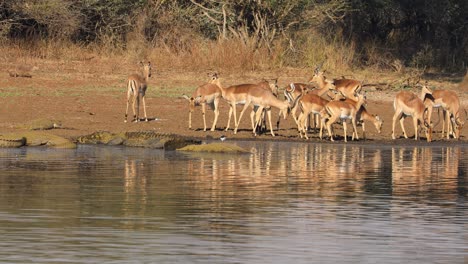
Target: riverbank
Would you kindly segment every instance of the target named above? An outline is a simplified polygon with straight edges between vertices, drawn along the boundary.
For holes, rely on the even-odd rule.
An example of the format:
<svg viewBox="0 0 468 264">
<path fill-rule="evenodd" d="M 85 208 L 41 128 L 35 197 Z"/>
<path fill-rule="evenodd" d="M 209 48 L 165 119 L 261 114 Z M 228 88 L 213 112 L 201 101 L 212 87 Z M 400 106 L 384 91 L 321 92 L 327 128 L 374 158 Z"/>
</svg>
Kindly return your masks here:
<svg viewBox="0 0 468 264">
<path fill-rule="evenodd" d="M 32 78 L 10 78 L 6 70 L 10 65 L 0 65 L 3 77 L 0 81 L 0 133 L 16 132 L 25 130 L 24 124 L 37 119 L 45 119 L 59 120 L 62 127 L 49 130 L 53 134 L 71 139 L 98 131 L 106 131 L 117 133 L 136 131 L 152 131 L 160 133 L 168 133 L 200 139 L 217 139 L 224 135 L 227 139 L 300 141 L 309 142 L 330 142 L 318 139 L 318 133 L 309 132 L 310 140 L 300 139 L 292 117 L 281 121 L 280 129 L 275 131 L 276 137 L 272 137 L 269 132 L 254 138 L 250 128 L 249 110 L 244 116 L 238 133 L 234 135 L 232 130 L 224 131 L 227 121 L 229 106 L 222 100 L 220 104 L 220 114 L 216 131 L 203 131 L 201 107 L 197 107 L 193 117 L 193 130 L 188 129 L 188 102 L 180 96 L 190 93 L 199 85 L 207 81 L 206 73 L 185 72 L 155 71 L 150 81 L 146 100 L 149 122 L 124 123 L 126 100 L 125 80 L 129 71 L 124 67 L 108 66 L 105 62 L 88 64 L 84 62 L 70 62 L 60 65 L 47 64 L 35 65 L 39 69 L 32 73 Z M 391 140 L 391 131 L 393 112 L 393 99 L 398 90 L 384 85 L 365 86 L 368 100 L 367 108 L 370 113 L 379 115 L 384 121 L 381 134 L 377 133 L 375 128 L 371 123 L 366 124 L 366 140 L 360 140 L 354 143 L 348 140 L 352 144 L 413 144 L 415 140 L 405 139 Z M 284 71 L 247 73 L 222 73 L 224 86 L 241 83 L 257 82 L 263 78 L 279 78 L 280 89 L 292 81 L 305 82 L 311 76 L 310 69 L 284 69 Z M 449 89 L 457 91 L 461 99 L 462 105 L 467 108 L 467 91 L 458 87 L 459 77 L 442 77 L 429 78 L 429 85 L 434 89 Z M 467 143 L 468 126 L 463 127 L 460 141 L 440 139 L 441 124 L 435 116 L 433 141 L 445 144 Z M 383 83 L 396 77 L 388 73 L 380 75 L 379 79 L 371 79 L 371 72 L 362 72 L 355 78 L 366 79 L 368 83 Z M 405 122 L 408 134 L 411 138 L 414 134 L 410 117 Z M 214 112 L 207 109 L 207 126 L 211 127 Z M 272 114 L 274 127 L 279 113 L 274 108 Z M 337 125 L 336 133 L 341 136 L 344 131 Z M 397 135 L 402 135 L 399 124 L 397 124 Z M 337 144 L 343 142 L 343 138 L 337 138 Z M 425 144 L 423 140 L 414 144 Z M 330 73 L 330 78 L 338 75 Z M 466 114 L 462 113 L 463 120 Z"/>
</svg>

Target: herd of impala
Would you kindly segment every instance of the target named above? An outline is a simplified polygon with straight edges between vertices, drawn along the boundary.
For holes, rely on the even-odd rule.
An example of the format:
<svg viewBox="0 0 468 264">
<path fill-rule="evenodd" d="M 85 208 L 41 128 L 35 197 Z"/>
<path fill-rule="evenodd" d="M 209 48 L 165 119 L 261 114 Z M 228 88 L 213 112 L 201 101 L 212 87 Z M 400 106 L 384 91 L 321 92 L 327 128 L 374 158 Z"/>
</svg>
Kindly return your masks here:
<svg viewBox="0 0 468 264">
<path fill-rule="evenodd" d="M 237 133 L 243 114 L 250 106 L 252 110 L 250 114 L 252 130 L 255 135 L 267 116 L 271 135 L 275 136 L 271 118 L 271 107 L 279 109 L 279 117 L 277 123 L 278 130 L 281 114 L 285 120 L 288 115 L 292 116 L 296 124 L 300 137 L 308 139 L 308 127 L 312 125 L 306 122 L 314 123 L 315 128 L 319 129 L 319 136 L 322 140 L 324 126 L 331 141 L 334 141 L 333 124 L 341 121 L 343 126 L 345 143 L 347 139 L 347 120 L 350 120 L 353 128 L 352 140 L 359 139 L 356 126 L 360 123 L 365 139 L 365 121 L 373 123 L 376 129 L 380 134 L 383 122 L 379 116 L 370 114 L 366 109 L 366 97 L 362 90 L 362 83 L 356 80 L 343 78 L 331 80 L 327 78 L 319 65 L 308 83 L 290 83 L 284 90 L 285 100 L 280 100 L 277 80 L 266 80 L 253 84 L 241 84 L 224 87 L 217 73 L 211 73 L 209 82 L 196 88 L 191 96 L 182 95 L 189 103 L 189 129 L 192 129 L 192 114 L 196 105 L 201 105 L 205 132 L 207 129 L 205 113 L 207 104 L 214 112 L 214 119 L 210 131 L 215 131 L 219 113 L 219 104 L 221 99 L 225 100 L 230 107 L 227 125 L 225 131 L 229 130 L 232 114 L 234 118 L 234 134 Z M 404 117 L 412 116 L 415 134 L 415 140 L 418 140 L 420 127 L 424 131 L 427 141 L 432 141 L 432 127 L 431 116 L 434 108 L 442 108 L 444 120 L 442 131 L 442 137 L 459 139 L 463 123 L 460 116 L 461 109 L 459 96 L 454 92 L 449 90 L 436 90 L 432 91 L 426 86 L 422 86 L 420 96 L 408 91 L 401 91 L 396 94 L 393 104 L 395 112 L 393 117 L 392 130 L 392 138 L 395 139 L 395 123 L 399 121 L 405 138 L 408 138 L 404 125 Z M 128 107 L 132 98 L 133 121 L 140 121 L 139 112 L 140 99 L 143 104 L 144 120 L 148 121 L 146 113 L 145 96 L 148 80 L 151 75 L 151 62 L 141 63 L 143 73 L 130 75 L 127 80 L 127 105 L 125 117 L 127 123 Z M 244 105 L 238 118 L 236 105 Z"/>
</svg>

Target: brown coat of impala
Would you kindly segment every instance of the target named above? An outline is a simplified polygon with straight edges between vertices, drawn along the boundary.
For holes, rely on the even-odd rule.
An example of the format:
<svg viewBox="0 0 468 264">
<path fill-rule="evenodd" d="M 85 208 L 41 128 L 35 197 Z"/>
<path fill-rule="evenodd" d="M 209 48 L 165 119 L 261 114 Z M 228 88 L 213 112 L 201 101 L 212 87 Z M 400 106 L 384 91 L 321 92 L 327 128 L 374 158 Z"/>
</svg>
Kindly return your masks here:
<svg viewBox="0 0 468 264">
<path fill-rule="evenodd" d="M 243 84 L 235 85 L 224 88 L 221 83 L 219 78 L 212 83 L 216 84 L 216 85 L 221 88 L 222 98 L 226 100 L 230 106 L 228 120 L 227 125 L 225 129 L 227 131 L 230 125 L 231 116 L 234 115 L 235 128 L 236 126 L 237 128 L 241 118 L 241 115 L 238 121 L 237 117 L 236 104 L 245 104 L 247 100 L 247 95 L 250 89 L 255 88 L 259 88 L 267 91 L 271 94 L 277 93 L 277 89 L 276 82 L 272 84 L 267 81 L 263 81 L 256 84 Z M 237 133 L 236 128 L 233 133 Z"/>
<path fill-rule="evenodd" d="M 329 102 L 329 101 L 323 98 L 316 94 L 308 93 L 303 96 L 299 101 L 298 105 L 299 105 L 301 109 L 301 113 L 299 115 L 297 124 L 299 133 L 301 138 L 304 137 L 308 140 L 307 131 L 307 127 L 306 121 L 309 114 L 319 115 L 320 113 Z M 320 131 L 322 131 L 323 127 L 323 123 L 321 122 Z"/>
<path fill-rule="evenodd" d="M 271 120 L 271 107 L 279 109 L 279 114 L 282 114 L 284 119 L 289 115 L 291 109 L 297 102 L 301 97 L 297 98 L 294 102 L 290 102 L 287 100 L 283 101 L 277 98 L 274 94 L 267 90 L 261 87 L 257 86 L 249 90 L 246 97 L 246 101 L 243 109 L 240 115 L 240 119 L 245 111 L 249 105 L 251 105 L 258 108 L 256 112 L 255 123 L 253 127 L 253 133 L 256 134 L 256 128 L 261 120 L 261 113 L 265 108 L 269 122 L 271 135 L 275 136 L 272 125 Z M 239 122 L 234 130 L 236 134 L 239 125 Z"/>
<path fill-rule="evenodd" d="M 356 126 L 357 119 L 357 115 L 358 111 L 361 107 L 366 101 L 365 95 L 361 94 L 356 94 L 357 101 L 351 100 L 347 101 L 343 100 L 335 101 L 330 101 L 324 108 L 321 113 L 323 123 L 328 118 L 325 124 L 331 141 L 334 141 L 333 136 L 331 129 L 331 125 L 339 120 L 343 120 L 344 137 L 344 141 L 347 142 L 347 124 L 346 120 L 349 119 L 351 120 L 353 128 L 352 141 L 354 138 L 359 139 Z M 320 138 L 322 138 L 322 133 L 320 133 Z"/>
<path fill-rule="evenodd" d="M 424 103 L 428 110 L 428 122 L 431 123 L 432 112 L 434 108 L 443 108 L 443 116 L 442 137 L 443 139 L 445 132 L 445 125 L 447 125 L 447 133 L 446 138 L 449 139 L 451 134 L 455 139 L 459 139 L 461 130 L 464 124 L 464 123 L 460 118 L 460 113 L 461 109 L 460 104 L 460 100 L 458 96 L 454 91 L 446 90 L 434 90 L 431 95 L 424 98 Z"/>
<path fill-rule="evenodd" d="M 362 83 L 359 81 L 352 79 L 348 79 L 342 78 L 344 79 L 334 79 L 333 82 L 334 86 L 335 84 L 335 89 L 340 92 L 347 98 L 353 99 L 353 100 L 357 101 L 357 99 L 356 94 L 360 92 L 362 88 Z M 321 88 L 325 85 L 326 81 L 325 71 L 320 71 L 320 69 L 316 68 L 313 76 L 310 80 L 310 82 L 316 82 L 318 83 Z"/>
<path fill-rule="evenodd" d="M 407 134 L 404 127 L 404 118 L 408 116 L 412 116 L 413 120 L 413 124 L 415 133 L 415 140 L 418 140 L 419 136 L 418 129 L 418 125 L 421 125 L 425 131 L 427 141 L 430 142 L 432 139 L 432 126 L 428 121 L 426 117 L 427 113 L 427 109 L 424 104 L 421 98 L 425 98 L 425 94 L 431 94 L 431 91 L 427 87 L 423 87 L 420 98 L 414 93 L 407 91 L 401 91 L 396 94 L 394 101 L 394 105 L 395 113 L 393 117 L 392 132 L 392 138 L 396 140 L 395 133 L 395 125 L 398 120 L 400 121 L 400 125 L 403 132 L 405 138 L 408 138 Z"/>
<path fill-rule="evenodd" d="M 139 112 L 140 100 L 142 100 L 145 119 L 145 121 L 148 121 L 146 110 L 145 96 L 148 85 L 148 81 L 151 76 L 151 71 L 152 67 L 150 62 L 144 63 L 140 61 L 140 65 L 142 68 L 141 74 L 134 74 L 130 75 L 127 79 L 127 103 L 124 122 L 127 122 L 128 110 L 131 97 L 132 99 L 133 119 L 134 123 L 139 121 Z M 134 108 L 136 103 L 136 109 Z"/>
<path fill-rule="evenodd" d="M 218 118 L 219 114 L 219 102 L 222 96 L 222 92 L 220 87 L 213 83 L 218 79 L 217 75 L 213 75 L 210 83 L 204 84 L 196 88 L 191 97 L 184 95 L 182 96 L 189 101 L 189 129 L 193 128 L 192 127 L 192 114 L 194 111 L 196 105 L 201 105 L 202 109 L 202 114 L 204 126 L 204 131 L 208 130 L 207 129 L 206 120 L 206 105 L 208 104 L 214 112 L 214 118 L 212 126 L 210 131 L 215 131 Z"/>
</svg>

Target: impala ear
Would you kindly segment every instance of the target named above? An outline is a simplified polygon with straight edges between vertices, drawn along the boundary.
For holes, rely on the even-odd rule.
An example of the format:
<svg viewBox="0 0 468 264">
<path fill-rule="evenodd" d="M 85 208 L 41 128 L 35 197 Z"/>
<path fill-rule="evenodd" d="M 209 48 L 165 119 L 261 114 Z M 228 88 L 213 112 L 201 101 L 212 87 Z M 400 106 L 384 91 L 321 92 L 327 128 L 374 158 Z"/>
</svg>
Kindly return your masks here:
<svg viewBox="0 0 468 264">
<path fill-rule="evenodd" d="M 183 98 L 190 101 L 192 99 L 187 96 L 188 95 L 183 94 L 182 97 Z"/>
</svg>

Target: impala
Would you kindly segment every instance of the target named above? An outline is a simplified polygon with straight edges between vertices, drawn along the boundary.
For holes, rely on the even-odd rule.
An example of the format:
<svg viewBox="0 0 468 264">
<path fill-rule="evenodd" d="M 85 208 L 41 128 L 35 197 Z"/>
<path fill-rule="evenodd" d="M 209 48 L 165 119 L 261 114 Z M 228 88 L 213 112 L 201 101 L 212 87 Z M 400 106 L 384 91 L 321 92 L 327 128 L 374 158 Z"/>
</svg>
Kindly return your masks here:
<svg viewBox="0 0 468 264">
<path fill-rule="evenodd" d="M 189 129 L 193 128 L 192 127 L 192 114 L 196 105 L 201 105 L 202 109 L 202 114 L 204 126 L 204 131 L 207 130 L 205 113 L 206 109 L 206 105 L 207 103 L 214 112 L 214 118 L 212 126 L 210 131 L 215 131 L 218 118 L 219 114 L 219 103 L 221 96 L 221 89 L 214 83 L 218 78 L 217 74 L 213 74 L 210 83 L 207 83 L 196 88 L 196 89 L 192 94 L 190 98 L 184 94 L 183 97 L 189 101 Z"/>
<path fill-rule="evenodd" d="M 443 108 L 443 115 L 442 138 L 444 137 L 445 131 L 445 125 L 447 125 L 447 139 L 449 139 L 451 134 L 452 134 L 454 138 L 458 139 L 462 128 L 464 123 L 460 118 L 460 100 L 458 96 L 454 91 L 446 90 L 434 90 L 431 95 L 431 97 L 424 98 L 424 103 L 428 110 L 428 122 L 431 123 L 431 120 L 433 108 Z"/>
<path fill-rule="evenodd" d="M 382 129 L 383 121 L 378 115 L 374 115 L 370 114 L 364 106 L 360 106 L 362 107 L 358 110 L 357 116 L 357 120 L 361 125 L 363 133 L 363 139 L 367 138 L 366 137 L 365 128 L 365 121 L 371 122 L 375 127 L 378 133 L 380 134 Z"/>
<path fill-rule="evenodd" d="M 294 101 L 298 96 L 307 94 L 311 93 L 316 95 L 321 96 L 330 91 L 330 90 L 334 90 L 335 86 L 333 85 L 333 81 L 329 80 L 325 80 L 318 84 L 319 88 L 315 88 L 309 84 L 309 85 L 301 83 L 292 83 L 286 87 L 284 93 L 285 97 L 289 99 L 290 101 Z M 298 119 L 296 116 L 297 106 L 298 108 L 299 104 L 293 109 L 291 109 L 292 116 L 297 125 L 298 123 Z"/>
<path fill-rule="evenodd" d="M 334 141 L 333 136 L 331 129 L 331 125 L 339 120 L 343 120 L 344 137 L 344 141 L 347 142 L 347 124 L 346 120 L 349 119 L 351 120 L 353 128 L 352 141 L 354 138 L 359 139 L 357 132 L 356 123 L 357 115 L 358 111 L 361 107 L 366 101 L 366 96 L 362 94 L 358 94 L 353 96 L 353 97 L 358 99 L 356 101 L 352 100 L 348 101 L 343 100 L 337 101 L 331 101 L 325 105 L 324 110 L 321 111 L 322 118 L 322 122 L 325 122 L 326 118 L 327 120 L 325 125 L 331 141 Z M 322 138 L 322 131 L 320 131 L 320 138 Z"/>
<path fill-rule="evenodd" d="M 304 137 L 308 140 L 306 125 L 307 118 L 311 113 L 315 115 L 319 115 L 329 101 L 315 94 L 308 93 L 304 95 L 300 100 L 298 104 L 301 108 L 301 112 L 299 115 L 297 123 L 299 132 L 301 138 Z M 322 131 L 323 125 L 321 122 L 320 130 Z"/>
<path fill-rule="evenodd" d="M 132 107 L 134 116 L 133 117 L 134 122 L 139 122 L 139 115 L 140 97 L 142 101 L 145 119 L 145 121 L 149 121 L 148 120 L 146 112 L 145 95 L 147 88 L 149 77 L 151 77 L 151 64 L 149 61 L 145 64 L 142 62 L 140 62 L 140 66 L 143 68 L 141 74 L 134 74 L 130 75 L 127 79 L 127 105 L 125 114 L 125 118 L 124 122 L 127 122 L 128 111 L 130 99 L 133 98 Z M 137 108 L 135 112 L 135 102 L 137 106 Z"/>
<path fill-rule="evenodd" d="M 351 79 L 347 79 L 344 78 L 340 79 L 334 79 L 333 82 L 334 86 L 335 84 L 335 89 L 340 92 L 346 97 L 354 100 L 357 101 L 357 99 L 356 94 L 360 92 L 362 88 L 362 83 L 359 81 Z M 324 86 L 326 82 L 325 71 L 320 71 L 320 66 L 319 66 L 314 70 L 314 74 L 313 76 L 310 80 L 310 82 L 317 82 L 321 88 Z"/>
<path fill-rule="evenodd" d="M 256 128 L 260 121 L 261 112 L 265 109 L 268 117 L 270 128 L 271 135 L 275 136 L 272 125 L 271 120 L 271 107 L 279 109 L 279 114 L 282 115 L 285 120 L 290 112 L 290 109 L 294 107 L 297 102 L 301 97 L 296 98 L 293 102 L 289 102 L 288 100 L 282 101 L 275 96 L 269 91 L 261 87 L 257 86 L 249 90 L 246 97 L 246 101 L 244 107 L 239 116 L 239 120 L 240 121 L 243 114 L 249 105 L 253 105 L 254 107 L 258 107 L 256 114 L 255 123 L 253 127 L 253 132 L 256 136 Z M 234 133 L 236 133 L 240 122 L 237 122 Z"/>
<path fill-rule="evenodd" d="M 285 87 L 284 90 L 284 95 L 288 100 L 293 101 L 298 97 L 304 94 L 306 94 L 314 88 L 310 86 L 312 85 L 301 83 L 291 83 Z M 296 116 L 296 113 L 298 105 L 293 109 L 291 109 L 291 114 L 296 124 L 297 124 L 298 120 Z"/>
<path fill-rule="evenodd" d="M 257 87 L 264 90 L 268 91 L 272 95 L 277 92 L 277 86 L 276 82 L 272 84 L 265 80 L 259 83 L 255 84 L 243 84 L 235 85 L 225 88 L 221 85 L 220 78 L 218 78 L 212 82 L 220 87 L 223 99 L 227 101 L 230 107 L 227 125 L 224 131 L 228 131 L 230 124 L 231 117 L 234 113 L 234 119 L 235 127 L 237 127 L 241 119 L 237 120 L 237 116 L 236 105 L 239 104 L 245 104 L 247 100 L 247 95 L 250 89 Z M 236 129 L 233 133 L 237 133 Z M 252 120 L 252 127 L 254 125 Z M 252 119 L 253 120 L 253 115 L 251 115 Z"/>
<path fill-rule="evenodd" d="M 407 134 L 404 127 L 404 118 L 407 116 L 412 116 L 415 133 L 415 140 L 418 140 L 419 137 L 418 132 L 418 123 L 422 126 L 425 131 L 427 140 L 429 143 L 432 139 L 432 126 L 426 118 L 427 109 L 424 104 L 421 98 L 425 98 L 427 94 L 431 94 L 432 93 L 427 87 L 423 86 L 420 97 L 413 93 L 408 91 L 401 91 L 396 94 L 394 101 L 394 105 L 395 113 L 393 117 L 392 132 L 392 139 L 395 139 L 395 125 L 398 119 L 405 138 L 408 138 Z"/>
</svg>

